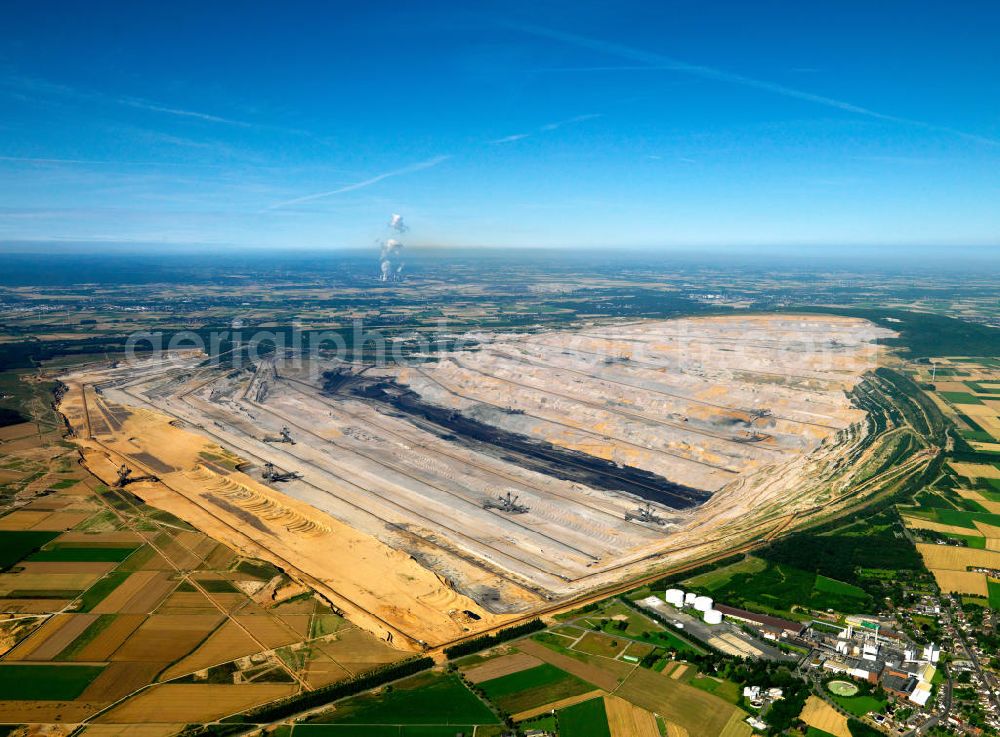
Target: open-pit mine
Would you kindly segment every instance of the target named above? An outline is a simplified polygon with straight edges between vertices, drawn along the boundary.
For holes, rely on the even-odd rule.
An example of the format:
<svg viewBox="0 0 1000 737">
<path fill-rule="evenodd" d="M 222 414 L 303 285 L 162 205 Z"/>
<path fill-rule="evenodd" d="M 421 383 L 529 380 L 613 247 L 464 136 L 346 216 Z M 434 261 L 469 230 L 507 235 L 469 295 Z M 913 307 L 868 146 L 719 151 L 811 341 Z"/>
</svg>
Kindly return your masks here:
<svg viewBox="0 0 1000 737">
<path fill-rule="evenodd" d="M 863 490 L 870 480 L 856 477 L 884 429 L 869 421 L 857 388 L 878 362 L 878 340 L 892 333 L 863 320 L 820 315 L 741 316 L 595 325 L 570 331 L 476 334 L 473 347 L 402 365 L 381 366 L 279 354 L 240 367 L 208 365 L 203 354 L 175 353 L 117 365 L 89 366 L 61 377 L 67 388 L 60 405 L 91 471 L 247 554 L 270 560 L 325 597 L 357 623 L 404 649 L 435 647 L 609 590 L 675 566 L 755 545 Z"/>
</svg>

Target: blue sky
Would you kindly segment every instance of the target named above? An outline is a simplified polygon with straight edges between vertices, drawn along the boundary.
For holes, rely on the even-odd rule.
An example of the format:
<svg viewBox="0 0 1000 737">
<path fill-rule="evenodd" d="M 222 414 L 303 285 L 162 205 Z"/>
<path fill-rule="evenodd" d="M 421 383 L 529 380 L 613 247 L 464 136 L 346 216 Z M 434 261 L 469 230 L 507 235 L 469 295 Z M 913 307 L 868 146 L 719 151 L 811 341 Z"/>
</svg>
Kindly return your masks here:
<svg viewBox="0 0 1000 737">
<path fill-rule="evenodd" d="M 643 248 L 867 245 L 872 249 L 931 244 L 987 247 L 1000 245 L 1000 5 L 994 2 L 709 2 L 285 3 L 86 3 L 7 0 L 0 29 L 0 240 L 141 242 L 302 248 L 369 247 L 393 211 L 406 215 L 409 243 L 430 245 Z"/>
</svg>

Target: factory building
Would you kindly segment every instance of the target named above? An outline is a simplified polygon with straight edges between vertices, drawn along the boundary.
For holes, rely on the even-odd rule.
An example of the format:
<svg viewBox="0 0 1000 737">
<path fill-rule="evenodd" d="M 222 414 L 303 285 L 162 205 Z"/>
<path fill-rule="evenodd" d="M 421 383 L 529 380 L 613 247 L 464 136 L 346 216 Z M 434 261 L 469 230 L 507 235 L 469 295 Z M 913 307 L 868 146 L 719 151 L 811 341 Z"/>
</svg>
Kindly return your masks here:
<svg viewBox="0 0 1000 737">
<path fill-rule="evenodd" d="M 780 636 L 798 636 L 807 627 L 802 623 L 767 615 L 763 615 L 732 607 L 716 604 L 715 608 L 726 617 L 747 623 L 759 628 L 763 631 L 776 633 Z"/>
</svg>

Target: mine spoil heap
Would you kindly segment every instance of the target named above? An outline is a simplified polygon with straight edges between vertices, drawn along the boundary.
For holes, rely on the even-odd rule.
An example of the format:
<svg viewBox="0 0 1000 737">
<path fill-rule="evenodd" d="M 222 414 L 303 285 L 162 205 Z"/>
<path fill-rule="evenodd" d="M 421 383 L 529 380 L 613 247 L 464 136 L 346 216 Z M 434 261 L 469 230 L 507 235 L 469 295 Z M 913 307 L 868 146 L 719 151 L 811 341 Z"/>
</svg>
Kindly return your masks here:
<svg viewBox="0 0 1000 737">
<path fill-rule="evenodd" d="M 112 480 L 122 463 L 149 481 L 130 483 L 128 489 L 243 550 L 271 559 L 327 597 L 361 625 L 409 649 L 440 644 L 682 559 L 710 555 L 773 529 L 788 511 L 829 493 L 838 458 L 858 447 L 870 431 L 847 394 L 877 362 L 877 339 L 891 334 L 865 321 L 831 316 L 781 315 L 647 321 L 560 332 L 476 335 L 478 350 L 440 354 L 436 363 L 387 367 L 266 360 L 239 371 L 202 366 L 203 356 L 179 354 L 130 365 L 81 370 L 62 378 L 69 389 L 61 404 L 93 471 Z"/>
</svg>

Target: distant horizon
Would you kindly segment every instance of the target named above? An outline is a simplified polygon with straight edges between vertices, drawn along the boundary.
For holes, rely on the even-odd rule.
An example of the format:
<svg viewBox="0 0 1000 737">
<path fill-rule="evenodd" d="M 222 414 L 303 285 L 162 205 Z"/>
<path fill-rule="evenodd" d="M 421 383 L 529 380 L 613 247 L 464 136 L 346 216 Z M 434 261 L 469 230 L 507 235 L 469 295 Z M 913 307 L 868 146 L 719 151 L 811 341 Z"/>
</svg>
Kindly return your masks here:
<svg viewBox="0 0 1000 737">
<path fill-rule="evenodd" d="M 434 269 L 451 262 L 457 264 L 487 263 L 532 266 L 557 270 L 552 273 L 597 273 L 603 268 L 660 269 L 666 275 L 704 269 L 715 271 L 731 268 L 742 273 L 791 271 L 799 273 L 919 275 L 945 274 L 1000 278 L 1000 249 L 978 246 L 942 248 L 938 246 L 907 247 L 905 253 L 879 246 L 777 246 L 754 248 L 734 246 L 658 249 L 581 247 L 573 249 L 548 247 L 430 246 L 408 246 L 403 261 L 407 278 L 421 275 L 424 268 Z M 77 271 L 115 264 L 116 271 L 125 274 L 131 266 L 145 265 L 155 271 L 161 263 L 165 268 L 212 267 L 258 268 L 269 262 L 274 268 L 315 268 L 325 261 L 348 264 L 352 274 L 357 275 L 369 264 L 373 280 L 379 271 L 379 250 L 373 247 L 285 248 L 212 245 L 211 250 L 199 245 L 58 243 L 51 249 L 39 250 L 28 244 L 0 243 L 0 255 L 7 257 L 7 273 L 15 282 L 0 274 L 0 283 L 30 284 L 30 274 L 53 267 Z"/>
<path fill-rule="evenodd" d="M 536 245 L 440 244 L 416 242 L 406 244 L 406 254 L 460 253 L 472 257 L 476 252 L 566 255 L 569 251 L 609 257 L 648 256 L 688 256 L 729 254 L 749 258 L 775 256 L 876 259 L 925 258 L 948 260 L 957 257 L 984 258 L 1000 262 L 1000 243 L 952 245 L 930 243 L 916 244 L 841 243 L 829 242 L 801 243 L 765 243 L 638 245 L 592 244 Z M 0 253 L 27 255 L 60 255 L 69 254 L 92 255 L 161 255 L 203 253 L 205 248 L 216 248 L 228 254 L 251 253 L 304 254 L 349 254 L 377 256 L 378 246 L 341 245 L 311 246 L 229 243 L 110 241 L 75 241 L 70 239 L 34 240 L 0 240 Z"/>
</svg>

